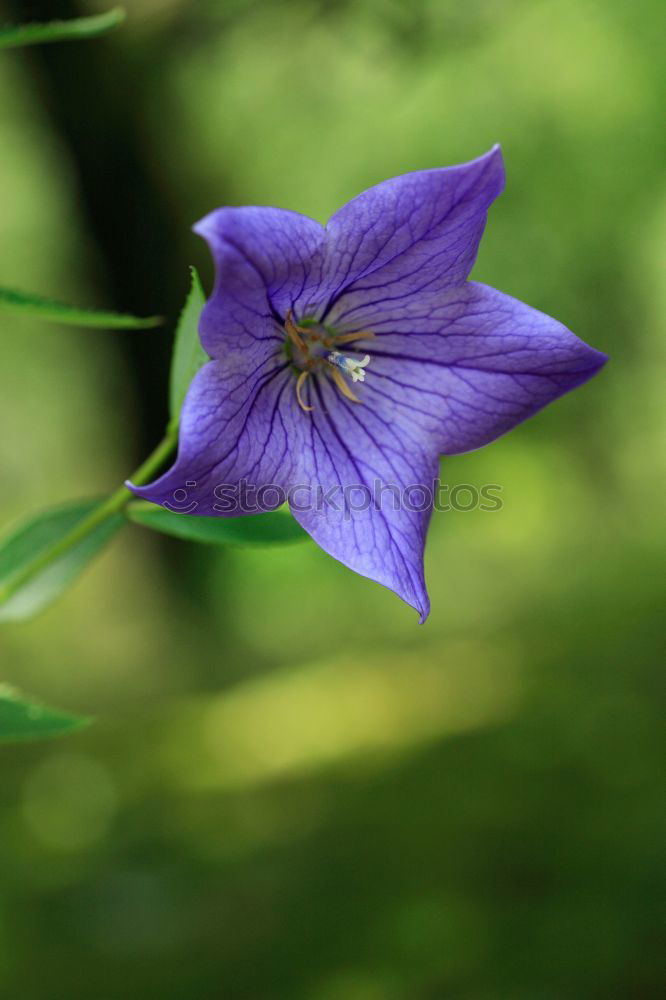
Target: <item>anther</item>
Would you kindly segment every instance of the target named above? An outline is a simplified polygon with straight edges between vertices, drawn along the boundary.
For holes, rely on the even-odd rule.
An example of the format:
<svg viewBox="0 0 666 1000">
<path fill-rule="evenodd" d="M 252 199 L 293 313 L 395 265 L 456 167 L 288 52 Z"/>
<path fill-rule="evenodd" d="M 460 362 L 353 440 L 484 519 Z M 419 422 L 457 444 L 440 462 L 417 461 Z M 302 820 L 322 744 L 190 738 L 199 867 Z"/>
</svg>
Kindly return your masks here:
<svg viewBox="0 0 666 1000">
<path fill-rule="evenodd" d="M 331 374 L 341 394 L 351 401 L 357 403 L 361 403 L 360 399 L 356 397 L 347 384 L 338 368 L 332 367 L 331 370 Z"/>
<path fill-rule="evenodd" d="M 303 401 L 301 393 L 304 384 L 310 373 L 310 372 L 304 369 L 298 377 L 296 383 L 296 395 L 299 406 L 306 412 L 312 411 L 314 408 L 308 405 Z"/>
<path fill-rule="evenodd" d="M 376 335 L 370 331 L 360 331 L 360 332 L 338 335 L 334 336 L 334 341 L 336 344 L 349 343 L 359 340 L 370 338 L 374 338 Z"/>
<path fill-rule="evenodd" d="M 300 334 L 304 331 L 295 324 L 293 322 L 291 308 L 287 313 L 285 321 L 285 331 L 292 341 L 302 352 L 306 353 L 306 346 Z"/>
</svg>

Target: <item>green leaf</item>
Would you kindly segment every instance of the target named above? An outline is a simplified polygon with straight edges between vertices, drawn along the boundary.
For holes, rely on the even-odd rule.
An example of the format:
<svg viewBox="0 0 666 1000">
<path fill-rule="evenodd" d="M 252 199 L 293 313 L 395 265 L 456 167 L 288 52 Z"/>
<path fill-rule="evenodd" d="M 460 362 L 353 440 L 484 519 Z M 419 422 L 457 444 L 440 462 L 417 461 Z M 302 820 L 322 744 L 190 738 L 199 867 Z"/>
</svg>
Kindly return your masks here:
<svg viewBox="0 0 666 1000">
<path fill-rule="evenodd" d="M 123 22 L 126 15 L 123 8 L 117 7 L 101 14 L 45 23 L 31 23 L 0 27 L 0 48 L 5 48 L 72 40 L 92 38 L 113 29 Z"/>
<path fill-rule="evenodd" d="M 161 317 L 136 317 L 131 315 L 95 309 L 82 309 L 31 293 L 0 287 L 0 310 L 34 316 L 45 321 L 57 322 L 66 325 L 115 329 L 136 329 L 154 327 L 162 323 Z"/>
<path fill-rule="evenodd" d="M 307 534 L 287 510 L 281 509 L 273 512 L 237 517 L 200 517 L 172 512 L 153 504 L 137 501 L 128 505 L 125 511 L 130 520 L 145 527 L 186 540 L 216 545 L 267 545 L 296 542 L 308 538 Z"/>
<path fill-rule="evenodd" d="M 87 726 L 91 719 L 62 712 L 25 699 L 11 687 L 3 684 L 0 688 L 0 742 L 15 742 L 48 738 L 69 732 Z"/>
<path fill-rule="evenodd" d="M 38 566 L 40 558 L 74 529 L 100 504 L 97 500 L 80 501 L 44 511 L 24 524 L 0 541 L 0 623 L 23 620 L 31 617 L 55 600 L 82 571 L 124 522 L 123 514 L 117 513 L 105 518 L 78 542 L 67 549 L 61 556 L 51 560 L 43 568 L 39 568 L 26 582 L 16 583 L 33 563 Z"/>
<path fill-rule="evenodd" d="M 191 267 L 191 288 L 177 326 L 171 363 L 169 396 L 170 402 L 170 413 L 172 421 L 177 420 L 188 388 L 197 371 L 209 360 L 201 344 L 198 335 L 198 321 L 205 302 L 205 298 L 196 269 Z"/>
</svg>

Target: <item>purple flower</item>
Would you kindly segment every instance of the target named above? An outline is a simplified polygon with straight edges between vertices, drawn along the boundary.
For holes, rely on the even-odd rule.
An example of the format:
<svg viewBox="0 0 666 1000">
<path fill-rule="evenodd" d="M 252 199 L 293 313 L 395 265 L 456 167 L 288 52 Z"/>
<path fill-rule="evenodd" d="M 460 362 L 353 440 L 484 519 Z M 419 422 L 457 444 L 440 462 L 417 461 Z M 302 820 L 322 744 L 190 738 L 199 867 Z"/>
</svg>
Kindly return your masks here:
<svg viewBox="0 0 666 1000">
<path fill-rule="evenodd" d="M 301 214 L 269 207 L 222 208 L 208 215 L 194 229 L 208 241 L 216 264 L 216 285 L 201 315 L 200 338 L 211 359 L 194 378 L 183 407 L 178 458 L 171 469 L 149 486 L 131 488 L 141 498 L 200 515 L 235 515 L 273 509 L 289 495 L 295 517 L 324 550 L 357 572 L 392 589 L 425 618 L 430 610 L 423 572 L 424 542 L 433 504 L 427 499 L 438 473 L 438 456 L 480 448 L 594 375 L 607 360 L 555 320 L 490 287 L 469 280 L 490 205 L 504 187 L 502 152 L 497 146 L 486 155 L 460 166 L 425 170 L 387 180 L 350 201 L 324 227 Z M 419 483 L 427 501 L 405 503 L 406 488 Z"/>
</svg>

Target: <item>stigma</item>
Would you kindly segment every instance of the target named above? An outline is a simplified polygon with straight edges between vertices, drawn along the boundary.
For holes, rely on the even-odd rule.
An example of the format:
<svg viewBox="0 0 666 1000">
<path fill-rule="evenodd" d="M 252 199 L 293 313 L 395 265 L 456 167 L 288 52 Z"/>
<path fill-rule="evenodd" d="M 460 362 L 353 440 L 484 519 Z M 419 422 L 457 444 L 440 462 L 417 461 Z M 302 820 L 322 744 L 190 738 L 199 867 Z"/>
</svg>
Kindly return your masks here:
<svg viewBox="0 0 666 1000">
<path fill-rule="evenodd" d="M 345 374 L 351 377 L 353 382 L 361 381 L 365 380 L 365 369 L 371 360 L 369 355 L 366 354 L 360 361 L 347 356 L 336 350 L 334 350 L 328 355 L 327 360 L 330 364 L 334 365 Z"/>
</svg>

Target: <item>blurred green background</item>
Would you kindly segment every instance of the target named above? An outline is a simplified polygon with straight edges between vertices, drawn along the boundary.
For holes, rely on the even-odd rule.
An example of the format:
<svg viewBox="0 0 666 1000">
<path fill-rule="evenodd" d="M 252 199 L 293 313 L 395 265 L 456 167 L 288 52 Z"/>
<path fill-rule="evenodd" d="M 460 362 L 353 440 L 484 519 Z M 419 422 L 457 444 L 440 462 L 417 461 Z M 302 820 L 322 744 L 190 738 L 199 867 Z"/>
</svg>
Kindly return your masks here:
<svg viewBox="0 0 666 1000">
<path fill-rule="evenodd" d="M 111 490 L 159 438 L 164 415 L 170 332 L 195 262 L 210 285 L 208 254 L 188 227 L 218 204 L 267 203 L 325 218 L 358 191 L 393 174 L 471 159 L 501 140 L 508 170 L 507 191 L 493 208 L 474 276 L 556 316 L 613 359 L 601 376 L 483 451 L 443 462 L 447 484 L 502 485 L 503 510 L 436 513 L 425 560 L 434 611 L 424 628 L 394 595 L 344 569 L 311 544 L 265 550 L 204 550 L 129 528 L 67 595 L 36 621 L 0 632 L 1 677 L 48 702 L 99 717 L 95 727 L 56 742 L 2 749 L 0 819 L 0 995 L 25 1000 L 218 1000 L 648 1000 L 664 995 L 659 926 L 663 898 L 663 784 L 659 691 L 664 535 L 659 526 L 664 425 L 659 364 L 666 307 L 659 255 L 666 237 L 662 125 L 664 69 L 657 0 L 408 0 L 220 0 L 129 0 L 127 25 L 105 39 L 2 54 L 0 61 L 0 282 L 75 301 L 171 317 L 167 330 L 126 333 L 61 329 L 6 316 L 0 333 L 1 523 L 52 503 Z M 69 1 L 3 0 L 0 21 L 95 10 Z"/>
</svg>

